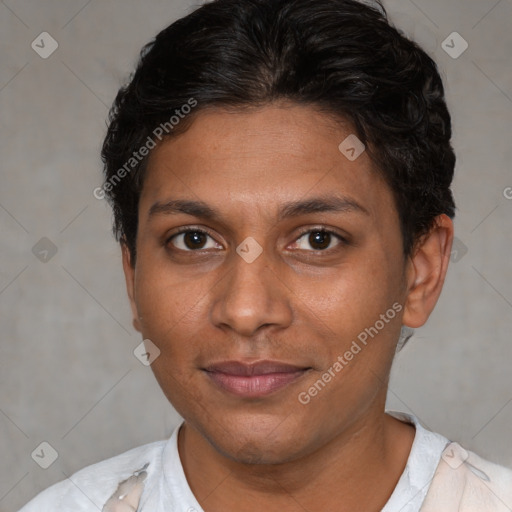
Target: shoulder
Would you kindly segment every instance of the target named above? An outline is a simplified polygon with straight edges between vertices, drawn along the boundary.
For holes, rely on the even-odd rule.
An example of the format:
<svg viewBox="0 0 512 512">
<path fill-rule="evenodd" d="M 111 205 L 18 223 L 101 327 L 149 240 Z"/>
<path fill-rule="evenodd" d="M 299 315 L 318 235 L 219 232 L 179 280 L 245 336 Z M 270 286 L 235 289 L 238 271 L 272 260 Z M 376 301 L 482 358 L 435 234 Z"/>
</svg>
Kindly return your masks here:
<svg viewBox="0 0 512 512">
<path fill-rule="evenodd" d="M 76 512 L 85 512 L 102 510 L 104 504 L 116 490 L 120 482 L 128 478 L 135 473 L 143 469 L 147 472 L 149 480 L 159 473 L 159 468 L 161 467 L 162 453 L 167 441 L 159 441 L 132 449 L 122 454 L 89 466 L 75 473 L 66 479 L 46 489 L 23 507 L 19 512 L 62 512 L 72 510 Z"/>
<path fill-rule="evenodd" d="M 474 453 L 465 449 L 457 443 L 449 443 L 445 448 L 424 502 L 421 512 L 440 512 L 456 510 L 463 512 L 470 512 L 476 510 L 484 512 L 509 512 L 512 508 L 512 469 L 494 463 L 486 460 Z"/>
</svg>

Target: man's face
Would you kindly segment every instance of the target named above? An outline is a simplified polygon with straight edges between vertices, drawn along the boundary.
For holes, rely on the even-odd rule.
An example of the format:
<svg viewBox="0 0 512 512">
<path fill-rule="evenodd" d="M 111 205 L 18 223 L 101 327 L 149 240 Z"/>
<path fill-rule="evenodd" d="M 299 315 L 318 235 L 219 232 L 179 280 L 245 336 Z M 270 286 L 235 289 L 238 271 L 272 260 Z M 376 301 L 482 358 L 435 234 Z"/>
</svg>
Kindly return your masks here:
<svg viewBox="0 0 512 512">
<path fill-rule="evenodd" d="M 136 266 L 131 273 L 135 326 L 162 351 L 151 366 L 166 396 L 191 427 L 200 432 L 219 452 L 238 461 L 277 463 L 307 455 L 383 408 L 390 368 L 401 325 L 400 307 L 406 298 L 405 267 L 398 215 L 389 189 L 373 168 L 365 151 L 352 162 L 337 147 L 352 132 L 348 123 L 344 129 L 310 107 L 280 105 L 244 112 L 202 111 L 185 134 L 160 144 L 151 155 L 140 200 Z M 240 376 L 250 364 L 260 361 L 274 362 L 256 368 L 256 376 Z M 200 202 L 208 208 L 191 210 L 189 202 Z M 296 369 L 275 367 L 273 363 L 292 365 Z M 239 367 L 221 364 L 232 361 L 243 364 Z M 394 303 L 396 315 L 389 313 Z"/>
</svg>

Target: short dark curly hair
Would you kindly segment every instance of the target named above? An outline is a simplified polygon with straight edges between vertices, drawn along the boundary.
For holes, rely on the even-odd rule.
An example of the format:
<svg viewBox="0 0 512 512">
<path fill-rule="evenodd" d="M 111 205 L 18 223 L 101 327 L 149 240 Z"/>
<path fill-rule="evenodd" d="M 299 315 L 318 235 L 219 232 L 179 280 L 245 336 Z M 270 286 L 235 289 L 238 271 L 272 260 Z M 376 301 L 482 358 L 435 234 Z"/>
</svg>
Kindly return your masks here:
<svg viewBox="0 0 512 512">
<path fill-rule="evenodd" d="M 214 107 L 241 109 L 262 106 L 277 100 L 288 100 L 297 104 L 310 106 L 341 120 L 350 120 L 359 139 L 366 145 L 368 153 L 393 193 L 401 225 L 404 254 L 410 256 L 416 242 L 433 227 L 436 216 L 444 213 L 453 219 L 456 208 L 450 188 L 455 166 L 455 155 L 451 145 L 451 118 L 445 102 L 443 84 L 435 62 L 415 43 L 390 24 L 384 7 L 379 0 L 370 5 L 354 0 L 214 0 L 168 26 L 142 49 L 138 65 L 128 84 L 120 89 L 110 112 L 108 131 L 102 147 L 105 180 L 96 197 L 107 197 L 113 208 L 115 236 L 129 249 L 135 263 L 138 209 L 148 152 L 158 141 L 184 131 L 203 109 Z"/>
</svg>

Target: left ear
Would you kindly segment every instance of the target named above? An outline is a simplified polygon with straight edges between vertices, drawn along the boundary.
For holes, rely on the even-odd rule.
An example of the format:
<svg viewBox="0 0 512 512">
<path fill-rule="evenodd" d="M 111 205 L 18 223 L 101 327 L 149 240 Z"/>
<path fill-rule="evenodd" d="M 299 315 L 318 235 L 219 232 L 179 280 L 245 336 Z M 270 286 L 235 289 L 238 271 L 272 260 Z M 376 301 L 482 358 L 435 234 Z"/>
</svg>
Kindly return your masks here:
<svg viewBox="0 0 512 512">
<path fill-rule="evenodd" d="M 449 263 L 454 233 L 453 222 L 447 215 L 443 214 L 436 217 L 434 225 L 430 232 L 417 243 L 413 254 L 408 261 L 407 276 L 407 293 L 402 321 L 404 325 L 414 328 L 422 326 L 427 320 L 434 308 L 440 295 L 443 286 Z"/>
<path fill-rule="evenodd" d="M 135 299 L 135 267 L 132 261 L 131 254 L 126 242 L 122 241 L 121 244 L 123 269 L 125 277 L 126 287 L 132 313 L 132 322 L 133 326 L 137 331 L 141 332 L 141 327 L 140 320 Z"/>
</svg>

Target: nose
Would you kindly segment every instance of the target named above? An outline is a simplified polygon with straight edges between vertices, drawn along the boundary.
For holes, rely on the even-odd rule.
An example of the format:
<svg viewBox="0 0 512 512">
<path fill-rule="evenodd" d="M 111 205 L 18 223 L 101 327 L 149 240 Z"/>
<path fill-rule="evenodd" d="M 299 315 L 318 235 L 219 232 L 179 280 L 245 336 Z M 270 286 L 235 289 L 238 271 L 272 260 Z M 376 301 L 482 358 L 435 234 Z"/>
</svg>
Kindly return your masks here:
<svg viewBox="0 0 512 512">
<path fill-rule="evenodd" d="M 214 325 L 223 329 L 230 328 L 240 336 L 249 337 L 264 327 L 284 328 L 290 325 L 293 316 L 290 301 L 290 292 L 271 266 L 264 252 L 253 262 L 249 263 L 237 254 L 233 254 L 230 268 L 227 275 L 217 284 L 211 310 L 211 320 Z"/>
</svg>

